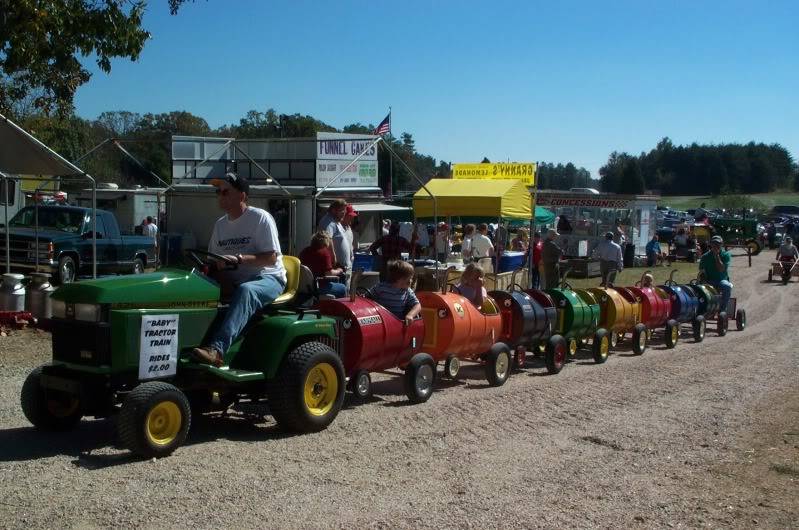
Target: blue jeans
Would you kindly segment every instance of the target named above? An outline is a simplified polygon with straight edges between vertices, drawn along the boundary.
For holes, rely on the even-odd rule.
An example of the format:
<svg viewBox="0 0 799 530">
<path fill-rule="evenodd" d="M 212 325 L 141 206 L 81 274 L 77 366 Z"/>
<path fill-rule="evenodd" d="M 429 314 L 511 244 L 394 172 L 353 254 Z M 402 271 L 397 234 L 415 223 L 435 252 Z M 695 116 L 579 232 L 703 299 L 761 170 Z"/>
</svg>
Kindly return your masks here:
<svg viewBox="0 0 799 530">
<path fill-rule="evenodd" d="M 719 282 L 707 282 L 721 292 L 722 297 L 721 302 L 721 307 L 720 311 L 727 311 L 729 303 L 731 296 L 733 286 L 731 282 L 727 280 L 723 280 Z"/>
<path fill-rule="evenodd" d="M 238 286 L 234 291 L 229 307 L 221 324 L 215 327 L 210 335 L 212 340 L 207 344 L 223 354 L 229 349 L 231 344 L 239 335 L 254 314 L 259 310 L 273 302 L 284 290 L 285 286 L 280 279 L 272 275 L 256 276 L 257 277 Z"/>
<path fill-rule="evenodd" d="M 347 294 L 347 289 L 345 284 L 341 283 L 334 282 L 330 282 L 326 285 L 321 285 L 318 290 L 320 295 L 331 295 L 337 298 L 344 298 Z"/>
</svg>

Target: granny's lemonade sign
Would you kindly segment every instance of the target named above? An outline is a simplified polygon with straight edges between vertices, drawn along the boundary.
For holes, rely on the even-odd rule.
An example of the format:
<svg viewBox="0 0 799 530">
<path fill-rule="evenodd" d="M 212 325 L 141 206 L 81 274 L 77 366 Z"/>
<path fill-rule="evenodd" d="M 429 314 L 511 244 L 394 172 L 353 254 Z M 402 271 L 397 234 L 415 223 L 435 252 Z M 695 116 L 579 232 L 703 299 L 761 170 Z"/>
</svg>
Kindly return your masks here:
<svg viewBox="0 0 799 530">
<path fill-rule="evenodd" d="M 141 324 L 139 374 L 139 380 L 165 377 L 175 375 L 178 358 L 178 325 L 179 315 L 142 315 Z"/>
</svg>

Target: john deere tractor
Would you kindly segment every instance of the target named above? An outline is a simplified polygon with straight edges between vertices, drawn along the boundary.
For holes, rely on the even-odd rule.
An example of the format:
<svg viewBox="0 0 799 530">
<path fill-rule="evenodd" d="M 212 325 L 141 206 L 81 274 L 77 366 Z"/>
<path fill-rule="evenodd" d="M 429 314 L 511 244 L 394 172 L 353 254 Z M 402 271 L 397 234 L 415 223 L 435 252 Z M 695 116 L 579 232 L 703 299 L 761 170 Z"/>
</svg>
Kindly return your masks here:
<svg viewBox="0 0 799 530">
<path fill-rule="evenodd" d="M 75 427 L 83 417 L 116 417 L 119 440 L 128 450 L 146 457 L 167 456 L 185 441 L 194 415 L 213 410 L 223 410 L 236 400 L 268 401 L 269 410 L 280 427 L 289 432 L 305 433 L 323 430 L 335 419 L 342 405 L 346 381 L 338 349 L 335 321 L 296 306 L 302 268 L 295 257 L 282 257 L 287 271 L 287 286 L 282 296 L 252 320 L 226 354 L 221 368 L 197 363 L 188 356 L 188 349 L 202 344 L 212 322 L 221 316 L 219 285 L 202 272 L 222 257 L 199 251 L 186 252 L 197 265 L 190 270 L 171 269 L 147 274 L 100 279 L 64 285 L 52 295 L 52 362 L 36 368 L 25 380 L 21 395 L 22 410 L 32 424 L 43 430 L 66 430 Z"/>
</svg>

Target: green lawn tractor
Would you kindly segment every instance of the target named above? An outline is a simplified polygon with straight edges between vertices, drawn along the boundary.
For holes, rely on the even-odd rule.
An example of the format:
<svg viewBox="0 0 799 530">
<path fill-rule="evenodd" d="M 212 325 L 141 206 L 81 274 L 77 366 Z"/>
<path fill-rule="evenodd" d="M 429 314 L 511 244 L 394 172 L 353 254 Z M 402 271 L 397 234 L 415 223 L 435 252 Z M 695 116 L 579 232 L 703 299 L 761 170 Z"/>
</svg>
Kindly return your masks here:
<svg viewBox="0 0 799 530">
<path fill-rule="evenodd" d="M 296 257 L 283 256 L 288 281 L 284 293 L 262 313 L 254 317 L 224 357 L 222 368 L 196 363 L 187 355 L 190 348 L 201 345 L 211 324 L 220 314 L 220 286 L 205 274 L 218 257 L 196 249 L 186 253 L 197 266 L 191 270 L 166 269 L 153 273 L 85 281 L 62 286 L 53 295 L 52 341 L 53 361 L 35 369 L 26 379 L 21 394 L 22 410 L 34 426 L 44 430 L 66 430 L 76 426 L 83 417 L 115 417 L 121 445 L 144 457 L 167 456 L 185 441 L 194 415 L 215 410 L 226 410 L 233 402 L 267 400 L 269 411 L 282 429 L 300 434 L 325 429 L 336 417 L 343 404 L 345 381 L 334 320 L 296 306 L 304 288 L 300 285 L 301 267 Z"/>
</svg>

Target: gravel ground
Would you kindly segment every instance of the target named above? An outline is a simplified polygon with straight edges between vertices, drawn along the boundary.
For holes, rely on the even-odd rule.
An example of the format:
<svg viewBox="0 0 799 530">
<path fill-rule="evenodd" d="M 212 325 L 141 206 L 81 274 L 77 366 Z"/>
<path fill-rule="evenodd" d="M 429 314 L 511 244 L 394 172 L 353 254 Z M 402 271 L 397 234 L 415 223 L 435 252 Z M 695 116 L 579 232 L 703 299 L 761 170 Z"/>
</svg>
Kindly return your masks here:
<svg viewBox="0 0 799 530">
<path fill-rule="evenodd" d="M 712 331 L 701 345 L 685 336 L 674 351 L 655 341 L 642 358 L 633 356 L 624 346 L 603 365 L 594 365 L 588 355 L 580 356 L 558 375 L 549 377 L 536 359 L 501 388 L 487 388 L 478 367 L 466 367 L 461 382 L 442 384 L 427 404 L 407 407 L 398 378 L 379 378 L 375 384 L 376 397 L 364 405 L 350 401 L 329 429 L 320 434 L 286 437 L 257 408 L 196 419 L 187 444 L 167 459 L 142 461 L 115 447 L 113 421 L 84 421 L 75 432 L 50 436 L 32 430 L 19 409 L 18 397 L 26 372 L 49 358 L 49 336 L 37 331 L 17 331 L 0 341 L 0 527 L 425 527 L 646 528 L 683 527 L 796 528 L 799 524 L 799 358 L 793 333 L 799 308 L 799 285 L 764 284 L 771 252 L 754 258 L 754 268 L 746 268 L 744 258 L 734 260 L 735 291 L 749 315 L 749 328 L 719 338 Z"/>
</svg>

